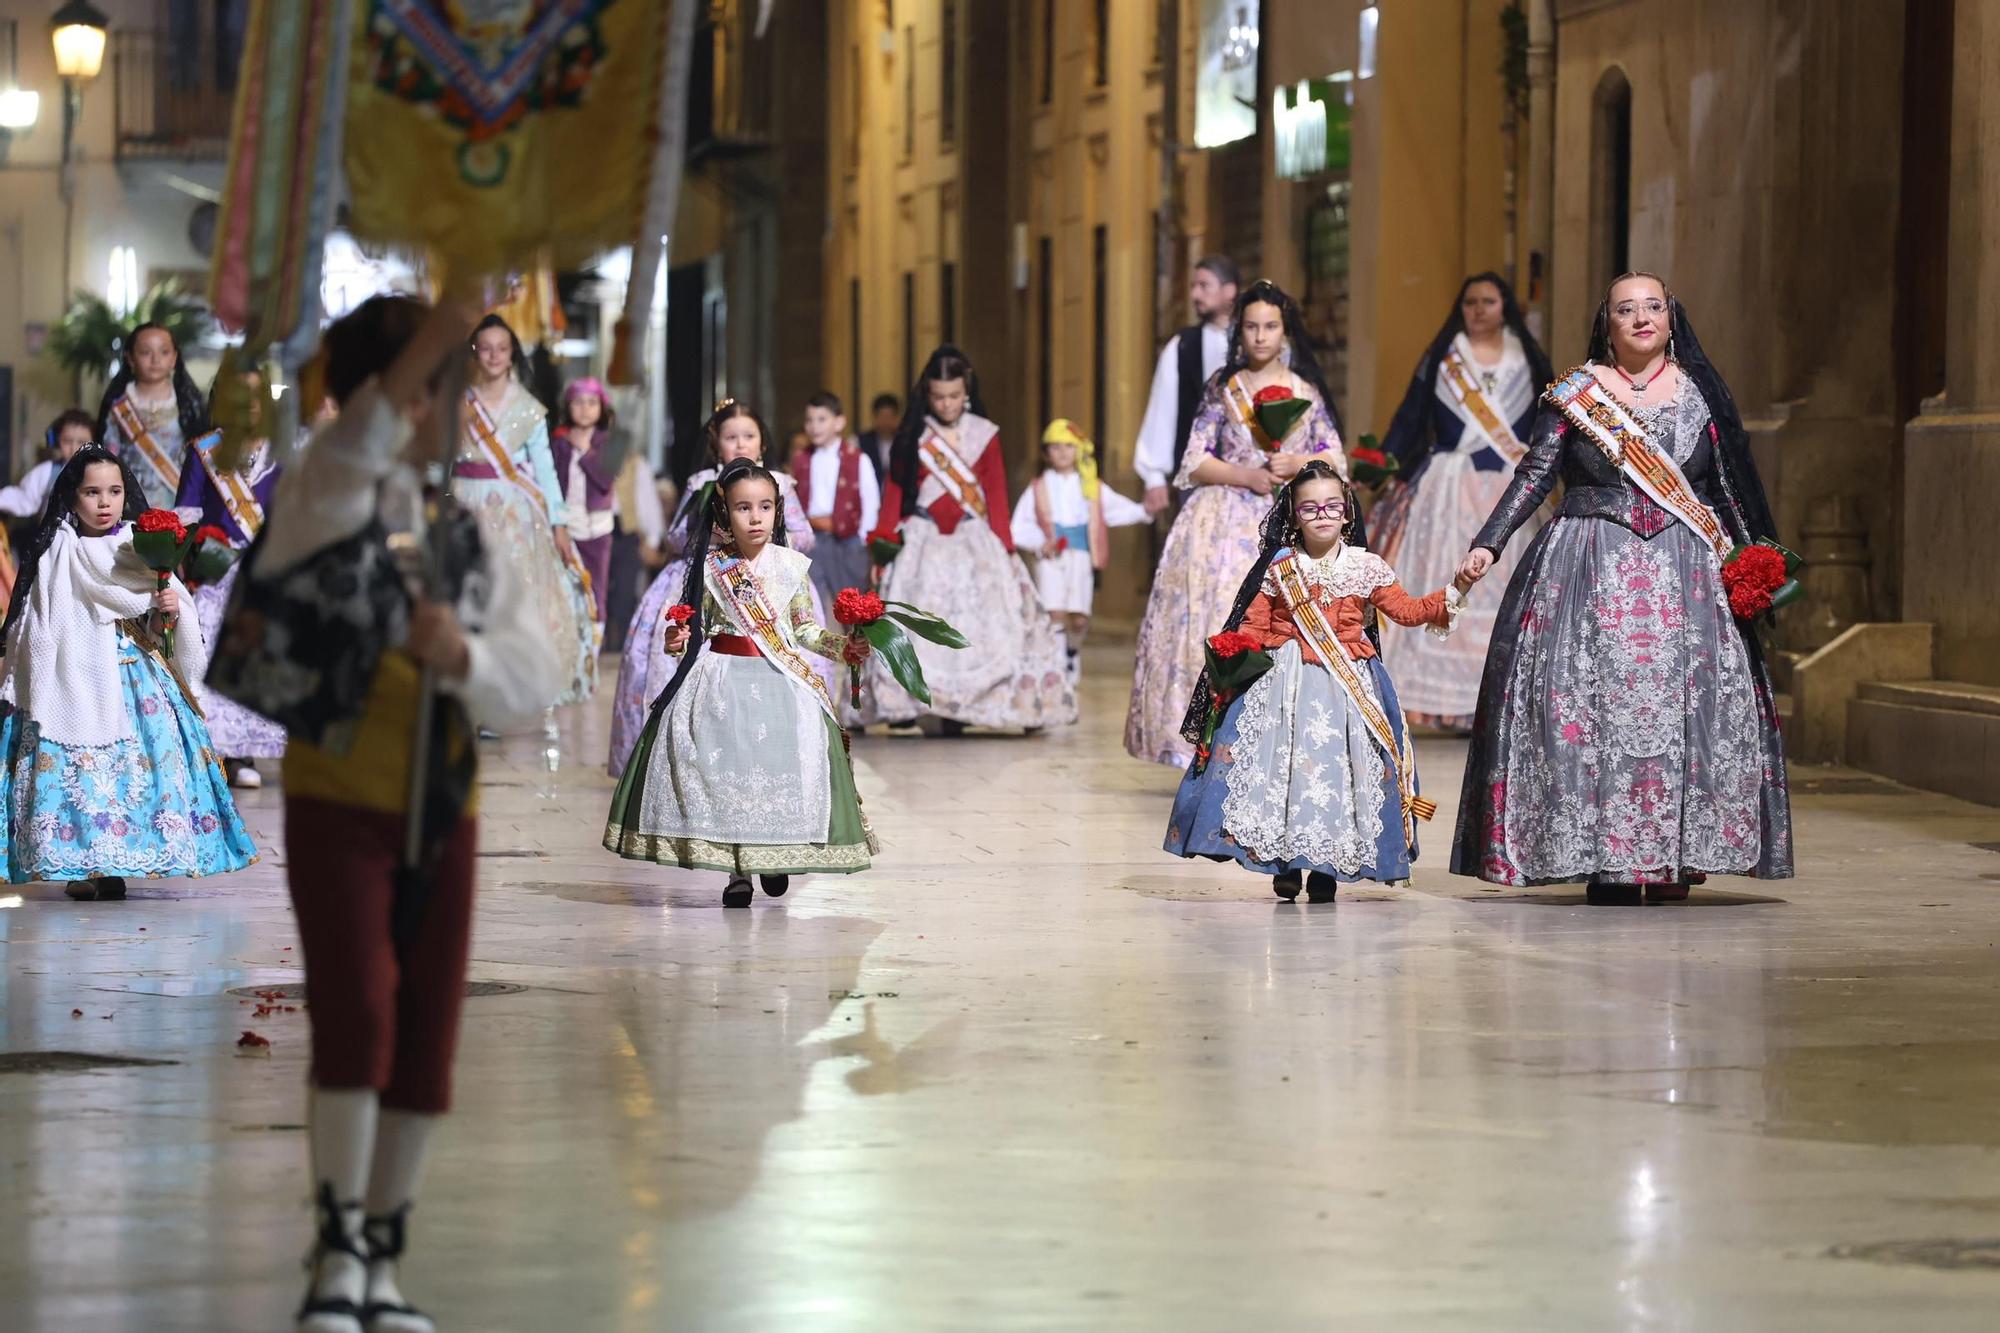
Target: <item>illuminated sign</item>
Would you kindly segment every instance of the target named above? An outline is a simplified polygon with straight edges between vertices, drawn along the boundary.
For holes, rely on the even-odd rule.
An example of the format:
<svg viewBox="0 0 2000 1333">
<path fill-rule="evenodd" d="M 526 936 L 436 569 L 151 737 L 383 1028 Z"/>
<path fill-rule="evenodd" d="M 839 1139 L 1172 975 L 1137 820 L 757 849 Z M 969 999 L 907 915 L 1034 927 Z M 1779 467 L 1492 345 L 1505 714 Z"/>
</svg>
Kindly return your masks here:
<svg viewBox="0 0 2000 1333">
<path fill-rule="evenodd" d="M 1326 79 L 1304 80 L 1289 88 L 1279 87 L 1271 95 L 1275 169 L 1281 178 L 1296 179 L 1346 172 L 1350 159 L 1350 121 L 1348 101 L 1349 79 L 1343 74 Z"/>
</svg>

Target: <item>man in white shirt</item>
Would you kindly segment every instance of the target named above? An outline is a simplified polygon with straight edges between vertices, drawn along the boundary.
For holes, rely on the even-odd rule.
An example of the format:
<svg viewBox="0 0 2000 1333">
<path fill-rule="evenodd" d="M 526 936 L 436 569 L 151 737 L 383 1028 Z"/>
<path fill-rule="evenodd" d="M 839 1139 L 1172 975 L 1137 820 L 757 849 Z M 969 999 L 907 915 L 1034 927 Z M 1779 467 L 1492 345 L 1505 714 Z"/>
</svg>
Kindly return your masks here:
<svg viewBox="0 0 2000 1333">
<path fill-rule="evenodd" d="M 1143 503 L 1149 516 L 1157 516 L 1169 506 L 1171 482 L 1179 467 L 1206 382 L 1222 365 L 1227 355 L 1228 336 L 1239 286 L 1239 269 L 1226 255 L 1208 255 L 1196 263 L 1188 292 L 1198 322 L 1183 329 L 1167 342 L 1160 355 L 1135 450 L 1135 469 L 1145 485 Z"/>
<path fill-rule="evenodd" d="M 63 413 L 49 426 L 46 437 L 49 456 L 32 468 L 18 484 L 0 488 L 0 514 L 13 518 L 36 518 L 41 514 L 56 477 L 76 452 L 94 439 L 95 424 L 89 414 L 73 407 Z"/>
<path fill-rule="evenodd" d="M 870 577 L 867 535 L 875 529 L 881 498 L 876 474 L 856 442 L 845 437 L 846 420 L 839 396 L 824 390 L 810 397 L 803 419 L 807 448 L 792 457 L 791 473 L 815 535 L 810 575 L 830 613 L 837 592 L 849 588 L 867 588 Z"/>
</svg>

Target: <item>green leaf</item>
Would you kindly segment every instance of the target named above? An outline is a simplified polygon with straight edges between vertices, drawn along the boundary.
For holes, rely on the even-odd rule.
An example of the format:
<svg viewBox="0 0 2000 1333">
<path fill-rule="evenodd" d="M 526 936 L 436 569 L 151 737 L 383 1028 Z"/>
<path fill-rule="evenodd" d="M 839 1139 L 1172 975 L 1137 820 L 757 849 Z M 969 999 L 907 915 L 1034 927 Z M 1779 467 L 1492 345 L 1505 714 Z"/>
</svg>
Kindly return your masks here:
<svg viewBox="0 0 2000 1333">
<path fill-rule="evenodd" d="M 1771 607 L 1774 611 L 1794 601 L 1802 594 L 1802 584 L 1796 579 L 1788 579 L 1772 594 Z"/>
<path fill-rule="evenodd" d="M 1312 405 L 1310 400 L 1302 398 L 1290 398 L 1255 404 L 1254 411 L 1260 425 L 1268 438 L 1274 442 L 1282 441 L 1302 417 L 1306 416 Z"/>
<path fill-rule="evenodd" d="M 858 628 L 901 687 L 920 703 L 929 705 L 931 697 L 912 643 L 901 626 L 885 617 Z"/>
<path fill-rule="evenodd" d="M 901 552 L 904 544 L 899 540 L 882 537 L 870 538 L 868 549 L 872 563 L 878 566 L 888 566 Z"/>
<path fill-rule="evenodd" d="M 892 609 L 887 612 L 913 632 L 931 642 L 956 649 L 969 647 L 969 640 L 942 618 L 902 601 L 885 600 L 884 607 Z"/>
</svg>

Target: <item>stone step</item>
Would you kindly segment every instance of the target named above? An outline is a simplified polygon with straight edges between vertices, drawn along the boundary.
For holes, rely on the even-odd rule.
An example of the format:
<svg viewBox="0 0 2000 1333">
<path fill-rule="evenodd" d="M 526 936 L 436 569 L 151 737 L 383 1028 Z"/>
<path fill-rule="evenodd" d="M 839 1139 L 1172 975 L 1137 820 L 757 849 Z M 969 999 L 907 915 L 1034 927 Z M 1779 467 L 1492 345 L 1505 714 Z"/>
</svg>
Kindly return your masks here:
<svg viewBox="0 0 2000 1333">
<path fill-rule="evenodd" d="M 1870 682 L 1860 684 L 1848 712 L 1848 761 L 1853 765 L 1909 785 L 1991 805 L 2000 805 L 2000 688 L 1960 682 L 1928 680 L 1908 682 Z"/>
</svg>

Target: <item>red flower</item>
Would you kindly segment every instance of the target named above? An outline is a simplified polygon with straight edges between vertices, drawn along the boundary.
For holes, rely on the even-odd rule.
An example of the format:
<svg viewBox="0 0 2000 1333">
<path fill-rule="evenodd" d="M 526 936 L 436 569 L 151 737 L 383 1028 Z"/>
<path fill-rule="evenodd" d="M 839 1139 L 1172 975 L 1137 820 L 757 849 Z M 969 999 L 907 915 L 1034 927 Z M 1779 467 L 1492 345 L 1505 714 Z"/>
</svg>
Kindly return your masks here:
<svg viewBox="0 0 2000 1333">
<path fill-rule="evenodd" d="M 1258 640 L 1249 635 L 1236 631 L 1227 631 L 1208 638 L 1208 645 L 1219 658 L 1230 659 L 1247 652 L 1260 650 L 1261 646 Z"/>
<path fill-rule="evenodd" d="M 138 531 L 152 533 L 171 533 L 177 542 L 186 538 L 186 528 L 175 512 L 171 510 L 154 508 L 146 510 L 138 519 L 136 525 Z"/>
<path fill-rule="evenodd" d="M 833 610 L 835 621 L 848 626 L 871 624 L 881 619 L 885 613 L 884 603 L 878 595 L 855 588 L 842 589 L 837 595 Z"/>
<path fill-rule="evenodd" d="M 1753 619 L 1771 609 L 1774 595 L 1784 584 L 1788 578 L 1785 555 L 1769 546 L 1751 545 L 1739 551 L 1722 566 L 1721 576 L 1732 613 L 1740 619 Z"/>
<path fill-rule="evenodd" d="M 1257 391 L 1253 398 L 1253 404 L 1261 404 L 1291 400 L 1295 396 L 1288 385 L 1280 384 L 1273 384 Z"/>
<path fill-rule="evenodd" d="M 236 1044 L 241 1048 L 261 1048 L 270 1046 L 270 1040 L 252 1030 L 243 1030 Z"/>
<path fill-rule="evenodd" d="M 691 620 L 694 613 L 693 609 L 690 605 L 677 603 L 669 607 L 665 613 L 666 619 L 673 624 L 680 625 L 686 624 Z"/>
<path fill-rule="evenodd" d="M 229 540 L 225 531 L 215 524 L 204 524 L 196 529 L 195 538 L 197 544 L 212 540 L 227 545 Z"/>
<path fill-rule="evenodd" d="M 1358 447 L 1349 452 L 1350 461 L 1373 465 L 1379 467 L 1386 466 L 1388 462 L 1386 455 L 1380 450 L 1362 447 Z"/>
<path fill-rule="evenodd" d="M 1055 547 L 1056 553 L 1059 555 L 1067 552 L 1069 548 L 1069 543 L 1067 537 L 1060 536 L 1056 538 Z"/>
</svg>

